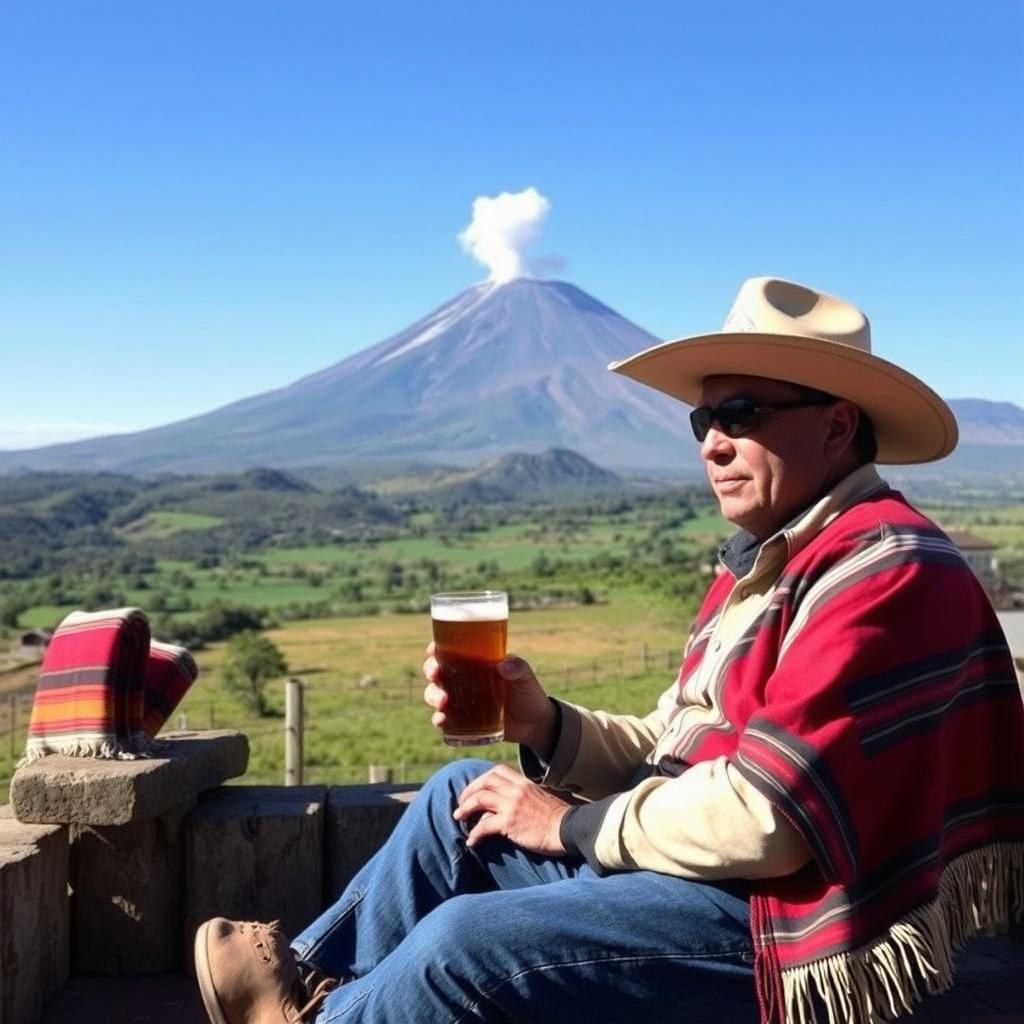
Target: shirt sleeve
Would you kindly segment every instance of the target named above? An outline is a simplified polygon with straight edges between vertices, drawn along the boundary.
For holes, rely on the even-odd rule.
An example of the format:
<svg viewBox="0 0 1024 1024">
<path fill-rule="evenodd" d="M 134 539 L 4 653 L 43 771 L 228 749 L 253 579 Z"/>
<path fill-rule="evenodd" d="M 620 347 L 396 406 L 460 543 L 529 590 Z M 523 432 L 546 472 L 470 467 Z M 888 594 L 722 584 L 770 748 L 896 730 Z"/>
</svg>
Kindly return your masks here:
<svg viewBox="0 0 1024 1024">
<path fill-rule="evenodd" d="M 811 859 L 810 851 L 798 831 L 764 796 L 746 782 L 725 757 L 696 764 L 677 777 L 649 777 L 631 789 L 570 810 L 562 822 L 561 839 L 569 852 L 584 856 L 599 874 L 620 870 L 646 869 L 681 877 L 708 880 L 732 878 L 752 879 L 782 876 L 796 871 Z"/>
<path fill-rule="evenodd" d="M 594 711 L 563 701 L 554 701 L 560 712 L 560 726 L 557 740 L 548 763 L 537 757 L 536 752 L 520 756 L 525 775 L 554 788 L 563 789 L 591 800 L 597 800 L 618 792 L 629 786 L 667 726 L 671 711 L 675 707 L 678 688 L 674 681 L 662 694 L 654 711 L 644 717 L 612 714 L 604 711 Z"/>
</svg>

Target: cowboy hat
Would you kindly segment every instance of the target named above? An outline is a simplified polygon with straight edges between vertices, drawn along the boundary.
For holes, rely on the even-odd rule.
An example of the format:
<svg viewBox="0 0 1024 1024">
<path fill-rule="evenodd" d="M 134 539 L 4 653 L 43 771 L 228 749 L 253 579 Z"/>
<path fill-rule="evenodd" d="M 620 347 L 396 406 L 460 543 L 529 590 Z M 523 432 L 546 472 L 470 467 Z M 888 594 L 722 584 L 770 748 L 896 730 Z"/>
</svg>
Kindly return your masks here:
<svg viewBox="0 0 1024 1024">
<path fill-rule="evenodd" d="M 708 376 L 730 374 L 761 376 L 821 390 L 855 403 L 872 419 L 878 446 L 877 462 L 905 464 L 938 460 L 951 452 L 958 441 L 958 428 L 950 407 L 934 391 L 909 372 L 871 353 L 869 321 L 859 309 L 841 299 L 786 280 L 757 276 L 744 282 L 721 332 L 708 333 L 658 344 L 626 359 L 609 364 L 608 368 L 692 405 L 698 405 L 702 382 Z"/>
</svg>

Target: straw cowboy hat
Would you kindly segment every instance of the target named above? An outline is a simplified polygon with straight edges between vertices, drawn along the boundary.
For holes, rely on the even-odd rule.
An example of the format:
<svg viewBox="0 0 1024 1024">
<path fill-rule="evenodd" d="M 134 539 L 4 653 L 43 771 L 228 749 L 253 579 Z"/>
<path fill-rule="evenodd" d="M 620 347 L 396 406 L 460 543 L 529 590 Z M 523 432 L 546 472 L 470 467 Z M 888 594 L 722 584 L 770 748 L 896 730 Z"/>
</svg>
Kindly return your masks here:
<svg viewBox="0 0 1024 1024">
<path fill-rule="evenodd" d="M 850 400 L 867 413 L 874 425 L 878 448 L 877 462 L 905 464 L 935 461 L 950 453 L 958 441 L 958 427 L 947 403 L 914 375 L 871 353 L 870 326 L 865 314 L 844 300 L 789 281 L 767 277 L 749 278 L 742 286 L 722 330 L 658 344 L 622 361 L 610 363 L 608 368 L 693 405 L 698 404 L 703 378 L 714 375 L 733 374 L 760 376 L 807 386 Z"/>
</svg>

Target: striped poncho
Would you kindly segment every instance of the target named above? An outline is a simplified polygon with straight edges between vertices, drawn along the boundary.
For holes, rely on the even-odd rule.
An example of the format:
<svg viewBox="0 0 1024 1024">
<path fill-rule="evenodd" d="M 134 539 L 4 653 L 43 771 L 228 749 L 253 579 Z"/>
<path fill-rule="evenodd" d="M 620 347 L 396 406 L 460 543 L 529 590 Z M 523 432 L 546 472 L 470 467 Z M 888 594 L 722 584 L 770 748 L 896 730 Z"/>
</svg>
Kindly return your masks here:
<svg viewBox="0 0 1024 1024">
<path fill-rule="evenodd" d="M 851 507 L 788 562 L 765 610 L 735 646 L 720 689 L 725 721 L 687 740 L 685 759 L 690 764 L 723 756 L 795 826 L 813 854 L 813 862 L 793 875 L 753 882 L 752 926 L 757 954 L 757 986 L 764 1021 L 851 1021 L 860 1024 L 901 1016 L 924 992 L 939 993 L 952 984 L 952 949 L 977 933 L 1007 930 L 1024 923 L 1024 711 L 1014 667 L 990 603 L 962 557 L 945 535 L 894 492 L 885 490 Z M 699 669 L 713 625 L 734 582 L 726 572 L 712 586 L 698 616 L 680 674 L 680 687 Z"/>
</svg>

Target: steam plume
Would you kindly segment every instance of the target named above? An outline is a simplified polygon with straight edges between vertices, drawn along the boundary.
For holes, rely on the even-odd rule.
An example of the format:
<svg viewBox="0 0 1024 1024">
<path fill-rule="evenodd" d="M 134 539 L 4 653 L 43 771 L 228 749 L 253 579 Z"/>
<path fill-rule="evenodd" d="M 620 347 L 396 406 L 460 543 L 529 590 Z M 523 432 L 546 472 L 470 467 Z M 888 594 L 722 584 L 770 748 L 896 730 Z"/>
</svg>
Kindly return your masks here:
<svg viewBox="0 0 1024 1024">
<path fill-rule="evenodd" d="M 489 269 L 489 280 L 500 284 L 523 275 L 523 259 L 520 251 L 538 236 L 541 224 L 550 209 L 550 202 L 532 186 L 518 193 L 503 192 L 494 197 L 479 196 L 473 202 L 471 223 L 457 236 L 463 248 Z"/>
</svg>

